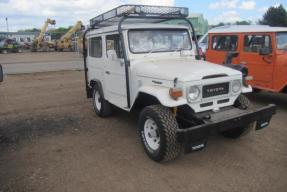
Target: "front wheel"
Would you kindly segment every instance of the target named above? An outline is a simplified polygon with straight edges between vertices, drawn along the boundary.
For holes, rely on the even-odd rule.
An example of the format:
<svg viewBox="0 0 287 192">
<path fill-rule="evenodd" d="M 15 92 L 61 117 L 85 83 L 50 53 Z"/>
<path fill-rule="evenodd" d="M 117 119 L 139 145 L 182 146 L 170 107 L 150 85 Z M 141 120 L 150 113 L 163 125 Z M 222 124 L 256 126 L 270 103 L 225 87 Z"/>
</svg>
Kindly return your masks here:
<svg viewBox="0 0 287 192">
<path fill-rule="evenodd" d="M 222 135 L 227 138 L 236 139 L 241 137 L 245 135 L 250 132 L 255 125 L 255 121 L 244 126 L 236 127 L 232 129 L 225 131 L 221 132 Z M 234 106 L 243 110 L 247 109 L 251 107 L 251 104 L 249 100 L 246 96 L 240 94 L 236 101 L 234 105 L 236 105 Z"/>
<path fill-rule="evenodd" d="M 139 132 L 142 143 L 147 154 L 152 160 L 160 162 L 161 161 L 167 161 L 172 160 L 178 157 L 182 150 L 182 145 L 177 140 L 176 135 L 176 131 L 178 127 L 176 120 L 169 109 L 160 105 L 149 106 L 144 108 L 140 114 L 139 123 Z"/>
<path fill-rule="evenodd" d="M 93 104 L 94 110 L 98 116 L 103 117 L 107 117 L 111 115 L 112 113 L 112 106 L 109 102 L 105 100 L 102 89 L 96 84 L 93 88 Z"/>
</svg>

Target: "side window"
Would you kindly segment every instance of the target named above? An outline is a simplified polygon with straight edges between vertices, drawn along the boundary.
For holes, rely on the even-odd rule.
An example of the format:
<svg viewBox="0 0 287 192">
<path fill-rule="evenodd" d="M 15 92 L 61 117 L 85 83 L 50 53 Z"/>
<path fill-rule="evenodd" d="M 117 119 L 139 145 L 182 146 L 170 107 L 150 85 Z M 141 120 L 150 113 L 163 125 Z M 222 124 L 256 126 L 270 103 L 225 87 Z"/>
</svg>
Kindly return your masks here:
<svg viewBox="0 0 287 192">
<path fill-rule="evenodd" d="M 116 35 L 107 35 L 106 38 L 106 51 L 111 50 L 115 50 L 118 57 L 119 58 L 123 58 L 123 54 L 121 46 L 120 39 L 118 34 L 114 34 Z"/>
<path fill-rule="evenodd" d="M 235 51 L 237 49 L 238 43 L 238 37 L 234 35 L 223 35 L 219 36 L 213 36 L 212 39 L 212 49 L 222 51 Z"/>
<path fill-rule="evenodd" d="M 200 41 L 202 43 L 206 44 L 208 40 L 208 35 L 207 35 L 203 37 L 202 38 Z"/>
<path fill-rule="evenodd" d="M 102 38 L 100 37 L 92 37 L 94 38 L 90 38 L 89 41 L 89 56 L 91 57 L 95 57 L 99 58 L 102 57 Z"/>
<path fill-rule="evenodd" d="M 260 49 L 263 48 L 271 48 L 271 40 L 269 35 L 245 35 L 244 40 L 244 51 L 246 52 L 250 52 L 259 53 Z"/>
</svg>

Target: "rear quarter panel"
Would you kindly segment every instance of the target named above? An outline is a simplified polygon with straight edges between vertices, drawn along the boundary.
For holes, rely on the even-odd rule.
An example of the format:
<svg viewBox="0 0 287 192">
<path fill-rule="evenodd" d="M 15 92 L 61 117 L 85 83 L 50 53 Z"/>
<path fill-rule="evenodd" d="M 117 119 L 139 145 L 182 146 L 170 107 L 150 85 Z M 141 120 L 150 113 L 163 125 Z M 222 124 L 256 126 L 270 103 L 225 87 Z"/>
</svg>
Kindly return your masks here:
<svg viewBox="0 0 287 192">
<path fill-rule="evenodd" d="M 281 50 L 277 50 L 276 52 L 276 56 L 274 68 L 274 75 L 273 82 L 274 91 L 279 92 L 281 92 L 287 85 L 287 51 Z"/>
</svg>

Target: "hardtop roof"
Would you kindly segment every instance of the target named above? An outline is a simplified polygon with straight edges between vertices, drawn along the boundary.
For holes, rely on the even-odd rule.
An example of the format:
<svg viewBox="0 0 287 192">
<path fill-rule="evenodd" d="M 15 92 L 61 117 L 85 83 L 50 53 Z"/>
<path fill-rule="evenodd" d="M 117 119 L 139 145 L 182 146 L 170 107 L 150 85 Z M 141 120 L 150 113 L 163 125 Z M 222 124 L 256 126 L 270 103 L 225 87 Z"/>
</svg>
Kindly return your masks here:
<svg viewBox="0 0 287 192">
<path fill-rule="evenodd" d="M 208 33 L 238 33 L 259 32 L 287 32 L 287 27 L 273 27 L 266 25 L 229 25 L 227 26 L 223 26 L 214 28 L 208 31 Z"/>
</svg>

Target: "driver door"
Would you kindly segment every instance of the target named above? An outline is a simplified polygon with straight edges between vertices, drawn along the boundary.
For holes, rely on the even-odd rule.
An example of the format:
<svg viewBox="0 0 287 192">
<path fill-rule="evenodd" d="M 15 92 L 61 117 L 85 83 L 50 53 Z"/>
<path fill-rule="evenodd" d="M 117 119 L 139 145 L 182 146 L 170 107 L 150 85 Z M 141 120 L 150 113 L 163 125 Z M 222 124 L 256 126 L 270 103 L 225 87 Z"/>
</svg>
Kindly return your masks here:
<svg viewBox="0 0 287 192">
<path fill-rule="evenodd" d="M 106 38 L 106 49 L 107 61 L 105 67 L 105 74 L 107 97 L 108 95 L 109 102 L 117 106 L 122 108 L 126 108 L 127 106 L 126 82 L 125 69 L 124 61 L 120 41 L 119 34 L 114 34 L 112 35 L 107 35 Z"/>
<path fill-rule="evenodd" d="M 253 83 L 252 81 L 253 86 L 257 87 L 261 87 L 268 88 L 272 89 L 273 73 L 273 66 L 274 68 L 273 61 L 273 57 L 272 53 L 269 55 L 260 55 L 260 49 L 265 48 L 270 48 L 271 51 L 272 49 L 271 36 L 270 34 L 245 34 L 243 37 L 243 50 L 241 54 L 239 55 L 242 63 L 246 64 L 247 68 L 248 66 L 249 73 L 253 78 Z"/>
</svg>

